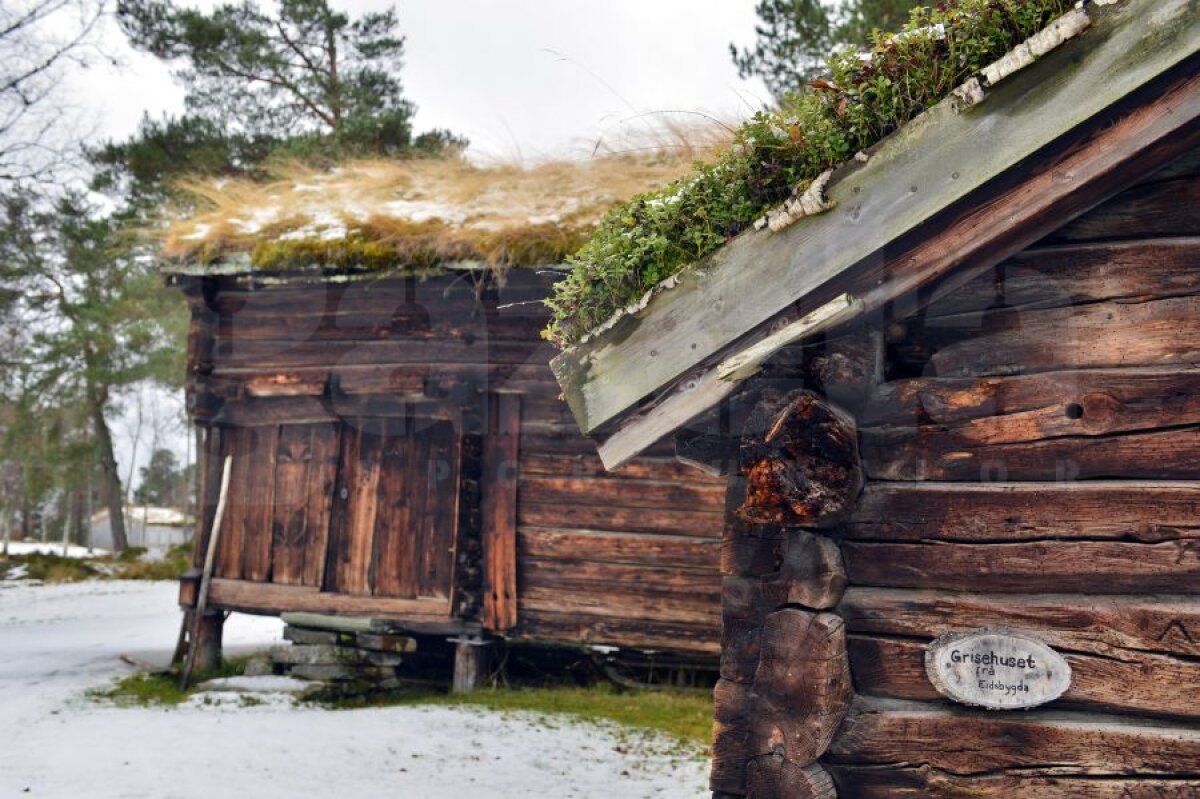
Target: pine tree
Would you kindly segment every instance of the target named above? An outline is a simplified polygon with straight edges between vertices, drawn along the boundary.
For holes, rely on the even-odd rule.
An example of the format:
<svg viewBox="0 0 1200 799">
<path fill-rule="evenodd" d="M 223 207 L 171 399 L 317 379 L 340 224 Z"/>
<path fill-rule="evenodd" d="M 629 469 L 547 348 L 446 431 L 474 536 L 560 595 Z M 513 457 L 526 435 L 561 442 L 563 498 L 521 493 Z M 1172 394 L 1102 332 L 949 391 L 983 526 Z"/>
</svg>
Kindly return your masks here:
<svg viewBox="0 0 1200 799">
<path fill-rule="evenodd" d="M 761 77 L 777 101 L 789 92 L 800 91 L 819 74 L 832 49 L 849 44 L 865 44 L 872 30 L 897 30 L 908 18 L 912 0 L 847 0 L 834 7 L 816 0 L 759 0 L 756 11 L 761 23 L 755 27 L 756 41 L 754 47 L 739 49 L 736 45 L 730 44 L 731 55 L 741 77 Z"/>
<path fill-rule="evenodd" d="M 411 122 L 415 107 L 403 95 L 399 74 L 405 45 L 394 9 L 352 17 L 332 9 L 326 0 L 283 0 L 270 12 L 251 1 L 218 6 L 210 14 L 164 0 L 120 0 L 117 16 L 134 46 L 167 60 L 180 60 L 185 65 L 178 73 L 187 90 L 188 116 L 205 119 L 243 141 L 274 142 L 296 156 L 359 154 L 397 155 L 411 152 L 414 147 L 435 148 L 464 143 L 441 130 L 413 138 Z"/>
<path fill-rule="evenodd" d="M 52 204 L 24 189 L 5 195 L 0 208 L 0 291 L 17 295 L 9 314 L 26 331 L 8 348 L 3 386 L 33 428 L 40 429 L 48 443 L 37 453 L 42 465 L 54 464 L 53 452 L 64 451 L 70 464 L 97 462 L 103 480 L 102 497 L 110 515 L 115 549 L 124 549 L 123 495 L 109 419 L 116 393 L 123 387 L 148 379 L 168 382 L 182 375 L 183 328 L 179 302 L 113 218 L 103 216 L 80 194 L 68 193 Z M 30 440 L 28 428 L 17 441 L 7 440 L 10 452 Z"/>
</svg>

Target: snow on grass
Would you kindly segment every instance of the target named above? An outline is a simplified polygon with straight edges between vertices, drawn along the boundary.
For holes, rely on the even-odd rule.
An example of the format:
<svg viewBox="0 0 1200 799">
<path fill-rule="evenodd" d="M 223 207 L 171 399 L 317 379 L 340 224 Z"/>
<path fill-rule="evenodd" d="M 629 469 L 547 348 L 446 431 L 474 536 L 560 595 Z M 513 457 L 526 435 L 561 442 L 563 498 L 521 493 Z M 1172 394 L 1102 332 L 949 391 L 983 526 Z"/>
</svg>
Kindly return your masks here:
<svg viewBox="0 0 1200 799">
<path fill-rule="evenodd" d="M 291 703 L 289 697 L 250 703 L 236 696 L 207 703 L 195 696 L 176 708 L 122 708 L 93 702 L 85 695 L 131 673 L 118 657 L 123 653 L 154 662 L 167 661 L 180 624 L 174 583 L 103 581 L 40 586 L 0 582 L 0 796 L 101 797 L 291 797 L 322 796 L 505 799 L 512 797 L 659 797 L 666 799 L 701 796 L 705 791 L 706 763 L 696 756 L 681 756 L 675 743 L 610 725 L 592 725 L 524 713 L 502 713 L 474 707 L 401 706 L 338 711 Z M 280 621 L 234 614 L 226 624 L 227 653 L 255 651 L 280 641 Z"/>
<path fill-rule="evenodd" d="M 38 542 L 21 541 L 17 542 L 9 542 L 6 546 L 8 554 L 15 556 L 20 556 L 36 554 L 49 555 L 54 555 L 71 558 L 90 558 L 103 557 L 111 554 L 108 550 L 100 549 L 93 549 L 73 544 L 68 545 L 65 552 L 62 544 L 53 542 Z"/>
</svg>

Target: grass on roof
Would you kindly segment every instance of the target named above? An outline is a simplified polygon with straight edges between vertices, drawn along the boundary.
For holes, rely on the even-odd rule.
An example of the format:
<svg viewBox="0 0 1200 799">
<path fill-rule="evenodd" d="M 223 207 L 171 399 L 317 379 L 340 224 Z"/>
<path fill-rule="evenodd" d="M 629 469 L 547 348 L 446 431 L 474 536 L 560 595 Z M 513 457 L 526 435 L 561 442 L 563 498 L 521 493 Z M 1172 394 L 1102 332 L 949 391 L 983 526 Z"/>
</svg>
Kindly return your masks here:
<svg viewBox="0 0 1200 799">
<path fill-rule="evenodd" d="M 824 172 L 854 157 L 950 94 L 958 85 L 1069 10 L 1074 0 L 947 0 L 931 8 L 914 8 L 909 23 L 896 35 L 876 33 L 867 53 L 851 47 L 834 54 L 827 64 L 828 74 L 803 93 L 786 98 L 778 109 L 760 113 L 745 123 L 726 152 L 662 189 L 642 194 L 610 211 L 588 242 L 570 259 L 571 275 L 559 283 L 549 303 L 554 316 L 543 336 L 562 347 L 569 346 L 666 279 L 744 231 L 759 217 Z"/>
<path fill-rule="evenodd" d="M 329 171 L 293 164 L 277 167 L 271 181 L 214 179 L 185 181 L 180 187 L 195 209 L 182 214 L 163 231 L 163 254 L 168 260 L 195 265 L 246 257 L 254 268 L 277 271 L 315 266 L 336 270 L 431 266 L 454 261 L 474 261 L 497 267 L 559 264 L 582 246 L 608 209 L 627 197 L 665 185 L 728 143 L 734 128 L 721 124 L 658 124 L 639 136 L 598 143 L 589 160 L 546 162 L 527 167 L 509 163 L 478 165 L 461 158 L 356 161 Z"/>
</svg>

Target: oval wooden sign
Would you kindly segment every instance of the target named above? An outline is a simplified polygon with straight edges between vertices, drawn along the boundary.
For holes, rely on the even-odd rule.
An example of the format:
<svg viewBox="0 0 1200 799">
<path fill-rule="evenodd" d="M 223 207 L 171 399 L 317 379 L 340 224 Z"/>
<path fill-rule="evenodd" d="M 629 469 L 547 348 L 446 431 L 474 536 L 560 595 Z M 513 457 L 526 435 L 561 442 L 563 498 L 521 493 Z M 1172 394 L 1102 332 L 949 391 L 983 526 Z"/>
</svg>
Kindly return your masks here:
<svg viewBox="0 0 1200 799">
<path fill-rule="evenodd" d="M 944 636 L 932 642 L 927 649 L 925 659 L 927 675 L 940 694 L 960 703 L 992 709 L 1025 709 L 1044 704 L 1060 697 L 1071 685 L 1071 669 L 1066 660 L 1044 643 L 1029 636 L 1005 630 L 982 630 Z"/>
</svg>

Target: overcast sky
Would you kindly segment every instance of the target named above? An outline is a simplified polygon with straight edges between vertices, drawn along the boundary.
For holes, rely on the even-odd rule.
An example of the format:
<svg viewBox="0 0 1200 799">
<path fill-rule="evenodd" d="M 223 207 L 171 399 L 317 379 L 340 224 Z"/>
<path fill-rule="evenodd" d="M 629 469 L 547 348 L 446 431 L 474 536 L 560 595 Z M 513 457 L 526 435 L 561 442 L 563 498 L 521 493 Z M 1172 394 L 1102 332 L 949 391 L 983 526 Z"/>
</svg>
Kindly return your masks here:
<svg viewBox="0 0 1200 799">
<path fill-rule="evenodd" d="M 402 0 L 396 3 L 402 32 L 407 36 L 407 57 L 402 75 L 406 96 L 418 106 L 416 130 L 442 126 L 471 139 L 473 157 L 531 161 L 552 156 L 587 156 L 601 135 L 612 141 L 656 118 L 658 112 L 698 112 L 724 119 L 740 118 L 761 106 L 768 95 L 761 83 L 740 80 L 727 52 L 730 41 L 746 44 L 753 40 L 754 0 Z M 133 133 L 142 115 L 182 110 L 182 92 L 165 64 L 130 49 L 111 20 L 98 49 L 105 58 L 90 57 L 88 69 L 68 75 L 64 93 L 71 101 L 70 115 L 78 115 L 80 132 L 90 131 L 92 139 L 121 138 Z M 168 422 L 181 416 L 179 396 L 146 388 L 142 393 L 143 420 L 135 465 L 146 463 L 155 417 L 159 422 L 158 442 L 175 450 L 183 460 L 187 443 L 186 429 Z M 117 402 L 117 450 L 123 477 L 129 472 L 137 421 L 135 392 Z M 386 0 L 332 0 L 354 12 L 387 8 Z"/>
<path fill-rule="evenodd" d="M 446 127 L 471 139 L 474 155 L 530 160 L 546 156 L 587 153 L 600 135 L 613 136 L 626 126 L 645 124 L 635 118 L 664 111 L 705 112 L 722 118 L 741 117 L 761 105 L 767 94 L 760 82 L 740 80 L 728 54 L 729 42 L 749 43 L 753 38 L 754 0 L 401 0 L 396 4 L 402 32 L 407 36 L 407 55 L 402 77 L 407 97 L 418 105 L 416 128 Z M 180 110 L 182 93 L 161 61 L 130 51 L 113 26 L 104 39 L 104 54 L 117 57 L 124 65 L 117 69 L 98 62 L 72 79 L 70 90 L 87 113 L 98 136 L 121 137 L 133 131 L 142 113 Z M 387 8 L 386 0 L 332 0 L 354 12 Z"/>
</svg>

